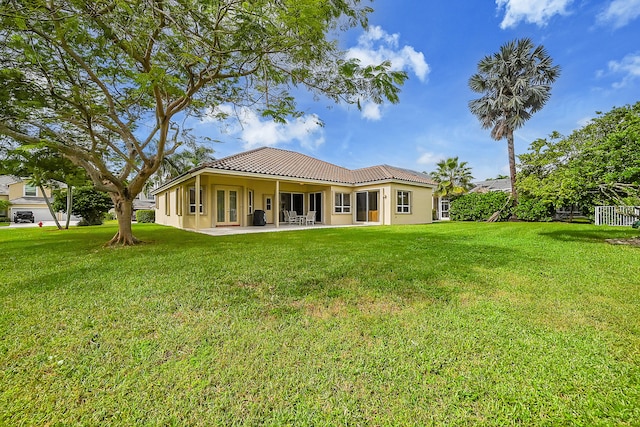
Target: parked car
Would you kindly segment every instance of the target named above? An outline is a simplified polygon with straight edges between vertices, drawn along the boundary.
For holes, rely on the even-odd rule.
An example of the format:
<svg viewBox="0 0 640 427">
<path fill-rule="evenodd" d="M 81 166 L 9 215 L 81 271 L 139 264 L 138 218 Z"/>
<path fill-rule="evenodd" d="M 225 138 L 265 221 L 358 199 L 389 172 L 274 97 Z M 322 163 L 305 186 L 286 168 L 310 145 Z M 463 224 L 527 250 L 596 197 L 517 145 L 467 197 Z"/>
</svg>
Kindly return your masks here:
<svg viewBox="0 0 640 427">
<path fill-rule="evenodd" d="M 16 211 L 14 215 L 14 223 L 18 223 L 27 222 L 34 223 L 35 219 L 34 215 L 32 211 Z"/>
</svg>

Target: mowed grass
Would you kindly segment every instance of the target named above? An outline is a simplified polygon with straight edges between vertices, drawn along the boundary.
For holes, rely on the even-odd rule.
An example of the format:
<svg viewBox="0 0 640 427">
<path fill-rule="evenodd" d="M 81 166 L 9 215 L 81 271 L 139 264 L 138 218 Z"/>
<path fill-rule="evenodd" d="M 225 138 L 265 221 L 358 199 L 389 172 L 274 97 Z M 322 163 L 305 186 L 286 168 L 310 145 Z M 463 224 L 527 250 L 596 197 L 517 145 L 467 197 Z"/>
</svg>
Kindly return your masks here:
<svg viewBox="0 0 640 427">
<path fill-rule="evenodd" d="M 219 237 L 212 237 L 155 225 L 134 225 L 134 233 L 148 243 L 136 247 L 111 249 L 101 247 L 116 231 L 113 225 L 57 231 L 50 228 L 0 230 L 0 425 L 148 425 L 152 426 L 275 425 L 363 425 L 640 425 L 640 248 L 606 244 L 604 238 L 637 236 L 633 230 L 578 224 L 478 223 L 449 223 L 420 226 L 342 228 Z"/>
</svg>

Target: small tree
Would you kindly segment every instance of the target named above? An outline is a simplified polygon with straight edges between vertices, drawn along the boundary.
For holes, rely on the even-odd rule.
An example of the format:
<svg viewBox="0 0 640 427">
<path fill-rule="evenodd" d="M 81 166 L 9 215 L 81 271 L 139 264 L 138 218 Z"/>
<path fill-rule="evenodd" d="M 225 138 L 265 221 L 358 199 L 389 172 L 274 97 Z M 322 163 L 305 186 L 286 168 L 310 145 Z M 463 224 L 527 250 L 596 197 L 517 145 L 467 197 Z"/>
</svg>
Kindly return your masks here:
<svg viewBox="0 0 640 427">
<path fill-rule="evenodd" d="M 103 222 L 104 214 L 113 208 L 113 203 L 110 197 L 105 193 L 97 190 L 91 187 L 79 187 L 73 189 L 73 201 L 71 210 L 71 214 L 82 217 L 81 225 L 101 225 Z M 55 208 L 62 211 L 67 212 L 66 205 L 66 195 L 67 189 L 56 192 L 54 204 Z"/>
<path fill-rule="evenodd" d="M 7 211 L 10 205 L 10 202 L 7 200 L 0 200 L 0 217 L 4 217 L 8 216 Z"/>
</svg>

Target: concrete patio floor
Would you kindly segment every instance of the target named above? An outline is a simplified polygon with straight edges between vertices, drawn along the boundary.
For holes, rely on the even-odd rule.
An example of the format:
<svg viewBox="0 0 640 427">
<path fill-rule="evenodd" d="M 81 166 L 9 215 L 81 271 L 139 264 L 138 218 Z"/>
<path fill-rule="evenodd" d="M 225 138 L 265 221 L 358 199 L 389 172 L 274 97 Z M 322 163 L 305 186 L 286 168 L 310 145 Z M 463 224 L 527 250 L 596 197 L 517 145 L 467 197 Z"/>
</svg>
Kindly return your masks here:
<svg viewBox="0 0 640 427">
<path fill-rule="evenodd" d="M 296 231 L 327 228 L 335 228 L 356 227 L 377 225 L 379 224 L 366 224 L 349 225 L 325 225 L 321 224 L 311 225 L 297 225 L 281 224 L 276 229 L 275 224 L 268 224 L 264 226 L 250 226 L 246 227 L 234 226 L 224 227 L 204 228 L 196 230 L 194 229 L 185 229 L 188 231 L 196 232 L 213 236 L 219 236 L 245 234 L 273 232 Z"/>
</svg>

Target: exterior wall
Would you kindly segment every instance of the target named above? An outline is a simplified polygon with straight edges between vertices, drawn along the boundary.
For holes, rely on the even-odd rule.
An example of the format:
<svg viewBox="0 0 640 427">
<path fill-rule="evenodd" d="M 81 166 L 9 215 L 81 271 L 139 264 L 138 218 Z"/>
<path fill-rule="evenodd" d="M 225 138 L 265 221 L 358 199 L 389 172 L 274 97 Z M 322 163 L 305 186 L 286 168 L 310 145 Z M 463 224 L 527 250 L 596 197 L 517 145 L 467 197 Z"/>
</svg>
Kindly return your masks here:
<svg viewBox="0 0 640 427">
<path fill-rule="evenodd" d="M 276 180 L 219 174 L 201 174 L 200 185 L 203 190 L 204 199 L 203 206 L 204 212 L 200 215 L 198 223 L 199 228 L 217 227 L 217 196 L 217 190 L 237 190 L 237 207 L 238 223 L 233 225 L 248 226 L 253 225 L 253 211 L 260 210 L 266 211 L 268 223 L 283 222 L 281 202 L 276 189 L 281 193 L 293 193 L 303 194 L 304 199 L 303 206 L 304 213 L 309 212 L 309 194 L 322 193 L 322 223 L 329 225 L 350 225 L 358 223 L 356 215 L 356 193 L 364 191 L 379 191 L 378 210 L 371 213 L 366 222 L 388 225 L 395 224 L 423 224 L 432 222 L 432 188 L 387 183 L 369 185 L 355 188 L 347 185 L 335 185 L 327 186 L 318 184 L 280 180 L 278 185 Z M 156 223 L 190 229 L 196 229 L 196 215 L 189 212 L 189 187 L 194 187 L 197 180 L 193 178 L 156 195 Z M 411 191 L 411 212 L 406 214 L 396 212 L 396 194 L 398 190 Z M 351 208 L 349 213 L 335 213 L 335 197 L 336 193 L 350 194 Z M 272 201 L 271 210 L 267 211 L 265 204 L 265 197 L 270 197 Z M 253 205 L 250 210 L 249 199 L 249 192 L 253 192 Z M 176 196 L 176 188 L 181 188 L 182 196 Z M 169 193 L 167 212 L 167 193 Z"/>
<path fill-rule="evenodd" d="M 328 192 L 327 203 L 325 203 L 328 212 L 327 218 L 329 218 L 328 224 L 335 225 L 350 225 L 354 223 L 355 207 L 355 193 L 353 187 L 339 186 L 332 186 Z M 335 193 L 343 193 L 350 194 L 351 202 L 351 212 L 347 213 L 335 213 Z"/>
<path fill-rule="evenodd" d="M 433 193 L 433 189 L 429 188 L 409 186 L 407 185 L 393 185 L 391 188 L 391 207 L 392 211 L 391 218 L 391 224 L 421 224 L 432 223 Z M 397 213 L 397 191 L 407 191 L 411 192 L 410 213 Z"/>
<path fill-rule="evenodd" d="M 9 200 L 17 199 L 20 198 L 25 197 L 24 191 L 26 183 L 25 181 L 21 181 L 9 185 Z M 36 197 L 43 197 L 40 188 L 36 187 Z M 45 187 L 45 190 L 47 197 L 51 197 L 52 193 L 51 189 Z"/>
</svg>

